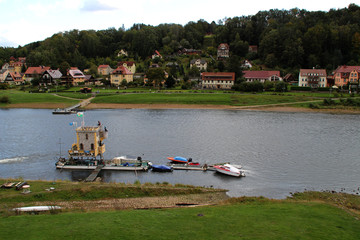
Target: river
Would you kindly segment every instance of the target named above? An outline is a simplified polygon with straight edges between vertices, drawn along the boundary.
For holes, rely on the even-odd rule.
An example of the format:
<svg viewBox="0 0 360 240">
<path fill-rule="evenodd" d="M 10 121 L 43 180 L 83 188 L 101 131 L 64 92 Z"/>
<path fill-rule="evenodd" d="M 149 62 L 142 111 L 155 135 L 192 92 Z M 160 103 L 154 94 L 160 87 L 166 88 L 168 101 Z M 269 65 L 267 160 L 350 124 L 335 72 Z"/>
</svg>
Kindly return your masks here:
<svg viewBox="0 0 360 240">
<path fill-rule="evenodd" d="M 242 165 L 247 176 L 241 179 L 222 175 L 209 171 L 175 171 L 170 173 L 102 171 L 103 181 L 133 183 L 138 180 L 142 183 L 149 182 L 160 182 L 177 183 L 228 189 L 229 196 L 263 196 L 271 198 L 284 198 L 292 192 L 308 190 L 329 190 L 359 193 L 360 181 L 360 147 L 360 117 L 356 115 L 341 115 L 314 113 L 296 113 L 218 110 L 181 109 L 171 110 L 136 109 L 114 109 L 85 111 L 84 118 L 86 125 L 96 125 L 99 120 L 109 131 L 109 138 L 105 141 L 106 147 L 105 159 L 123 155 L 140 156 L 157 164 L 166 164 L 168 156 L 178 156 L 191 157 L 195 162 L 208 163 L 229 162 Z M 86 177 L 90 172 L 68 171 L 60 171 L 55 169 L 56 158 L 61 154 L 65 156 L 67 150 L 75 140 L 75 128 L 68 124 L 75 121 L 80 125 L 81 119 L 74 115 L 52 115 L 50 110 L 36 109 L 2 109 L 0 115 L 0 178 L 20 177 L 27 179 L 58 180 L 56 179 L 76 180 Z"/>
</svg>

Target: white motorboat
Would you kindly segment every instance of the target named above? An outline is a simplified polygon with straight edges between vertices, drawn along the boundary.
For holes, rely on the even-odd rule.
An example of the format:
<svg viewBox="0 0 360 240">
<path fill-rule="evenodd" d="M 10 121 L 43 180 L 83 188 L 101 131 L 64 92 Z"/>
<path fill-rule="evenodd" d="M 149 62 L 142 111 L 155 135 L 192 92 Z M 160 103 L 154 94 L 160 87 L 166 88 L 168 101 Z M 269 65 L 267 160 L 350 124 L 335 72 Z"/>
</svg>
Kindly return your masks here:
<svg viewBox="0 0 360 240">
<path fill-rule="evenodd" d="M 223 165 L 217 165 L 213 166 L 217 172 L 228 175 L 232 176 L 239 177 L 245 176 L 244 172 L 242 171 L 230 164 L 225 164 Z"/>
</svg>

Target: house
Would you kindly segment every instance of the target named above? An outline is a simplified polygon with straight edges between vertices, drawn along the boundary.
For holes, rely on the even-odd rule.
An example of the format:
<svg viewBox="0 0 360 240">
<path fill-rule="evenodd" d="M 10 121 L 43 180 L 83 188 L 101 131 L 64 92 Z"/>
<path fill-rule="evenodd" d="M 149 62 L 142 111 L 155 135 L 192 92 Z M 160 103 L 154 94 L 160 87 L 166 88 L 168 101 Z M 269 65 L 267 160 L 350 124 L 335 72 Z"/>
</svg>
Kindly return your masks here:
<svg viewBox="0 0 360 240">
<path fill-rule="evenodd" d="M 9 72 L 7 69 L 1 69 L 0 72 L 0 83 L 4 82 L 5 78 Z"/>
<path fill-rule="evenodd" d="M 128 57 L 126 56 L 128 56 L 128 52 L 126 50 L 122 49 L 118 52 L 117 56 L 119 57 L 124 56 Z"/>
<path fill-rule="evenodd" d="M 359 84 L 359 82 L 360 66 L 349 66 L 343 65 L 345 66 L 339 66 L 334 72 L 335 85 L 339 87 L 341 87 L 347 85 L 348 83 L 351 84 Z"/>
<path fill-rule="evenodd" d="M 24 78 L 25 81 L 30 82 L 35 78 L 40 78 L 43 74 L 45 71 L 50 69 L 50 67 L 40 66 L 38 67 L 30 67 L 26 70 Z"/>
<path fill-rule="evenodd" d="M 71 68 L 68 72 L 69 81 L 74 85 L 78 85 L 80 83 L 84 83 L 85 81 L 85 76 L 79 69 L 75 68 Z"/>
<path fill-rule="evenodd" d="M 14 62 L 11 62 L 9 67 L 9 71 L 12 72 L 16 72 L 21 73 L 23 65 L 25 65 L 22 62 L 18 61 Z"/>
<path fill-rule="evenodd" d="M 289 83 L 291 85 L 297 86 L 298 84 L 298 80 L 292 75 L 294 74 L 289 73 L 287 74 L 283 77 L 283 81 Z"/>
<path fill-rule="evenodd" d="M 263 83 L 266 81 L 281 81 L 283 80 L 280 75 L 280 71 L 243 71 L 243 77 L 245 78 L 246 82 L 251 82 L 258 81 Z"/>
<path fill-rule="evenodd" d="M 158 58 L 157 57 L 162 59 L 162 56 L 156 49 L 155 52 L 152 56 L 152 59 Z"/>
<path fill-rule="evenodd" d="M 251 53 L 257 53 L 258 51 L 258 46 L 256 45 L 249 45 L 249 47 L 248 52 Z"/>
<path fill-rule="evenodd" d="M 201 50 L 191 49 L 187 49 L 185 48 L 181 50 L 180 53 L 180 54 L 185 55 L 199 55 L 203 52 Z"/>
<path fill-rule="evenodd" d="M 217 57 L 218 59 L 229 58 L 229 49 L 230 49 L 228 44 L 226 43 L 221 43 L 218 47 L 217 53 Z"/>
<path fill-rule="evenodd" d="M 128 69 L 128 70 L 134 74 L 136 73 L 136 65 L 134 61 L 122 61 L 118 63 L 118 66 L 123 66 Z"/>
<path fill-rule="evenodd" d="M 243 68 L 248 69 L 252 68 L 252 65 L 250 61 L 246 60 L 244 60 L 243 64 L 240 66 Z"/>
<path fill-rule="evenodd" d="M 53 70 L 49 69 L 44 72 L 41 78 L 41 81 L 44 86 L 48 85 L 52 85 L 60 82 L 61 81 L 62 73 L 58 70 Z"/>
<path fill-rule="evenodd" d="M 201 71 L 206 71 L 207 69 L 207 62 L 205 60 L 201 59 L 194 59 L 190 61 L 190 67 L 191 69 L 194 65 L 195 66 Z"/>
<path fill-rule="evenodd" d="M 201 74 L 201 82 L 202 88 L 207 89 L 231 89 L 235 82 L 235 73 L 233 72 L 205 72 Z"/>
<path fill-rule="evenodd" d="M 300 69 L 299 78 L 299 85 L 297 86 L 306 87 L 316 88 L 321 87 L 327 87 L 327 77 L 326 70 L 324 69 Z"/>
<path fill-rule="evenodd" d="M 121 85 L 124 80 L 128 83 L 133 81 L 133 76 L 134 74 L 125 67 L 123 66 L 119 66 L 111 73 L 110 77 L 110 81 L 111 85 L 113 85 L 117 86 Z"/>
<path fill-rule="evenodd" d="M 166 65 L 167 68 L 174 68 L 179 69 L 179 64 L 176 62 L 168 62 Z"/>
<path fill-rule="evenodd" d="M 10 85 L 20 85 L 24 83 L 23 76 L 21 73 L 16 73 L 8 72 L 4 79 L 4 82 L 9 84 Z"/>
<path fill-rule="evenodd" d="M 99 65 L 97 70 L 99 75 L 107 76 L 111 74 L 111 72 L 115 69 L 113 69 L 108 65 Z"/>
</svg>

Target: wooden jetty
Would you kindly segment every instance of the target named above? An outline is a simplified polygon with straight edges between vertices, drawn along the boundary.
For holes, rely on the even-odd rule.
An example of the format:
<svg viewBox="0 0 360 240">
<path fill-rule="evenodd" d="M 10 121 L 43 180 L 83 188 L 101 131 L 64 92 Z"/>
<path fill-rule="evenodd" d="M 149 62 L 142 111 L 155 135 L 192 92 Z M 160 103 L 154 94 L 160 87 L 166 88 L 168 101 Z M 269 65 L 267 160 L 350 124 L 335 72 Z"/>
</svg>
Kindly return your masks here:
<svg viewBox="0 0 360 240">
<path fill-rule="evenodd" d="M 87 182 L 91 182 L 95 181 L 96 177 L 97 177 L 101 170 L 104 166 L 105 165 L 98 165 L 92 173 L 87 177 L 85 181 Z"/>
</svg>

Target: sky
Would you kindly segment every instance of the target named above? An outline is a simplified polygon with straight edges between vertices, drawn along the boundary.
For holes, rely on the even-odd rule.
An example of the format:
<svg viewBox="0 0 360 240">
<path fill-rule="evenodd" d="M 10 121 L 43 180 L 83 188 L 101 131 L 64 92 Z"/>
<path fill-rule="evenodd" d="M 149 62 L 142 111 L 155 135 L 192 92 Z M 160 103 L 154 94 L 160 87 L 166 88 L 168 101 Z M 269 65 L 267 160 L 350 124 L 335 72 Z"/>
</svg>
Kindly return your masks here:
<svg viewBox="0 0 360 240">
<path fill-rule="evenodd" d="M 126 1 L 122 0 L 0 0 L 0 47 L 12 47 L 23 46 L 29 43 L 37 41 L 41 41 L 57 33 L 61 32 L 70 31 L 74 29 L 83 30 L 102 30 L 114 27 L 118 29 L 124 26 L 127 30 L 136 23 L 142 23 L 155 26 L 164 23 L 174 23 L 184 25 L 191 21 L 197 22 L 201 18 L 209 23 L 213 21 L 217 22 L 222 19 L 236 17 L 254 15 L 260 11 L 275 9 L 283 9 L 288 10 L 294 8 L 305 9 L 309 11 L 326 11 L 348 7 L 350 3 L 360 4 L 359 0 L 329 0 L 325 1 L 307 0 L 252 0 L 248 1 L 232 0 L 129 0 Z"/>
</svg>

